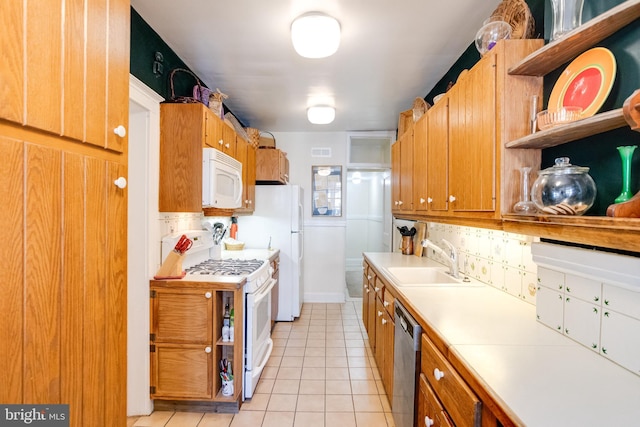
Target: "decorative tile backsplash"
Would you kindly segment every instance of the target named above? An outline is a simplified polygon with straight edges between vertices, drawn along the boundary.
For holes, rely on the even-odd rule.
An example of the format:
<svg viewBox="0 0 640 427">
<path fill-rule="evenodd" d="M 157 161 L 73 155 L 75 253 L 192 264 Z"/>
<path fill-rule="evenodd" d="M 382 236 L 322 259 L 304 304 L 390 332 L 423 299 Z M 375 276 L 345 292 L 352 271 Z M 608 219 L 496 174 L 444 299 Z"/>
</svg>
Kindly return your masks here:
<svg viewBox="0 0 640 427">
<path fill-rule="evenodd" d="M 427 236 L 432 242 L 445 249 L 441 241 L 444 237 L 458 249 L 460 272 L 499 289 L 536 306 L 537 320 L 543 324 L 636 374 L 640 376 L 640 258 L 546 243 L 540 243 L 538 238 L 495 230 L 436 223 L 427 223 Z M 426 256 L 446 264 L 434 250 L 425 248 Z"/>
<path fill-rule="evenodd" d="M 626 256 L 574 248 L 563 248 L 558 245 L 544 244 L 536 244 L 532 252 L 535 260 L 541 264 L 538 269 L 538 290 L 536 312 L 538 321 L 640 376 L 640 300 L 640 258 Z"/>
<path fill-rule="evenodd" d="M 446 247 L 440 242 L 443 238 L 453 244 L 458 250 L 460 272 L 470 277 L 497 288 L 529 303 L 535 304 L 537 287 L 537 265 L 532 261 L 531 248 L 531 243 L 540 239 L 533 237 L 496 230 L 437 223 L 427 223 L 427 238 L 440 247 Z M 432 258 L 444 263 L 434 251 L 425 249 L 428 257 Z"/>
<path fill-rule="evenodd" d="M 173 213 L 161 212 L 159 214 L 160 232 L 160 236 L 163 236 L 185 230 L 198 230 L 202 229 L 202 222 L 204 218 L 203 213 Z"/>
</svg>

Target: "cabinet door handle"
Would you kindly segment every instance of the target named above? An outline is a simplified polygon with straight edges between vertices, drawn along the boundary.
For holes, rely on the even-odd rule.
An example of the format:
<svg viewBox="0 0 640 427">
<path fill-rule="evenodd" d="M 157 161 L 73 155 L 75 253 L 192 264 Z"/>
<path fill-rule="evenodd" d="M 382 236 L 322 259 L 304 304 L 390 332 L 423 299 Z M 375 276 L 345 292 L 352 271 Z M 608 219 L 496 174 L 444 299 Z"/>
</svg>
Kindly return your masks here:
<svg viewBox="0 0 640 427">
<path fill-rule="evenodd" d="M 433 200 L 430 196 L 429 198 L 428 196 L 427 201 L 429 204 L 433 202 Z"/>
<path fill-rule="evenodd" d="M 114 134 L 115 134 L 120 137 L 123 138 L 126 136 L 126 128 L 122 125 L 120 125 L 115 128 L 114 129 Z"/>
<path fill-rule="evenodd" d="M 208 354 L 209 352 L 210 354 L 212 350 L 210 346 L 207 346 L 204 351 Z"/>
<path fill-rule="evenodd" d="M 380 288 L 378 287 L 374 287 L 375 292 L 379 292 L 380 290 Z"/>
<path fill-rule="evenodd" d="M 426 200 L 423 198 L 418 199 L 420 200 L 420 204 L 424 204 Z"/>
<path fill-rule="evenodd" d="M 371 280 L 373 278 L 371 277 L 373 276 L 369 275 L 367 276 L 368 280 Z"/>
<path fill-rule="evenodd" d="M 425 416 L 425 418 L 424 423 L 426 427 L 432 427 L 434 424 L 434 420 L 430 418 L 427 416 Z"/>
<path fill-rule="evenodd" d="M 440 370 L 437 368 L 435 368 L 433 374 L 436 381 L 438 381 L 444 377 L 444 372 Z"/>
<path fill-rule="evenodd" d="M 397 206 L 398 205 L 398 201 L 394 201 L 394 205 Z"/>
<path fill-rule="evenodd" d="M 450 195 L 449 198 L 449 202 L 454 202 L 456 201 L 456 197 L 452 195 Z"/>
<path fill-rule="evenodd" d="M 382 316 L 382 311 L 378 311 L 377 313 L 379 318 L 380 317 Z"/>
<path fill-rule="evenodd" d="M 206 292 L 205 294 L 205 298 L 210 299 L 212 297 L 212 293 L 210 292 Z"/>
<path fill-rule="evenodd" d="M 218 143 L 220 144 L 218 145 L 223 145 L 224 143 L 222 139 L 221 140 L 220 139 Z"/>
<path fill-rule="evenodd" d="M 230 148 L 230 144 L 228 143 L 226 144 L 225 145 L 226 148 Z"/>
<path fill-rule="evenodd" d="M 398 201 L 398 205 L 402 205 L 404 203 L 401 201 L 402 200 Z"/>
<path fill-rule="evenodd" d="M 384 301 L 383 304 L 384 307 L 388 307 L 389 306 L 389 302 L 388 301 Z"/>
<path fill-rule="evenodd" d="M 384 325 L 387 323 L 387 320 L 383 318 L 381 321 L 381 324 Z"/>
<path fill-rule="evenodd" d="M 126 188 L 127 184 L 127 182 L 126 178 L 122 177 L 120 177 L 115 180 L 114 179 L 114 183 L 118 188 L 122 189 Z"/>
</svg>

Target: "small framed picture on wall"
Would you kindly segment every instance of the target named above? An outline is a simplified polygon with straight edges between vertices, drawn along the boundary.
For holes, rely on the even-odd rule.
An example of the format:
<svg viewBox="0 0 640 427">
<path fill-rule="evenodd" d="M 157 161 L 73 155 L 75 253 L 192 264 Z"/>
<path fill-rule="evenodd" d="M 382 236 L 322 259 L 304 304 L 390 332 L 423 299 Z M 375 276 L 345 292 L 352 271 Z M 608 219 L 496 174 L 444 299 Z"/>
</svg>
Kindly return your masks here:
<svg viewBox="0 0 640 427">
<path fill-rule="evenodd" d="M 312 166 L 312 216 L 331 216 L 338 217 L 342 216 L 342 166 Z"/>
</svg>

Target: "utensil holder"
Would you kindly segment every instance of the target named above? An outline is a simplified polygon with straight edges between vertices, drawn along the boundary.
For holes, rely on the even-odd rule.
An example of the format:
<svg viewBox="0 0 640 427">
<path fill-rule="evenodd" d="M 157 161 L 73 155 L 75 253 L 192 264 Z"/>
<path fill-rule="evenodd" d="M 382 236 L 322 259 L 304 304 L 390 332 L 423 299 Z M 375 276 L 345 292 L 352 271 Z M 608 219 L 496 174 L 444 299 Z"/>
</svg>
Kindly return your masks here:
<svg viewBox="0 0 640 427">
<path fill-rule="evenodd" d="M 413 240 L 413 236 L 402 236 L 402 244 L 401 248 L 402 254 L 407 255 L 412 255 L 414 250 Z"/>
<path fill-rule="evenodd" d="M 175 251 L 171 251 L 167 256 L 159 269 L 154 277 L 154 279 L 158 280 L 163 279 L 169 279 L 182 278 L 185 274 L 182 269 L 182 263 L 184 258 L 184 254 L 180 254 Z"/>
</svg>

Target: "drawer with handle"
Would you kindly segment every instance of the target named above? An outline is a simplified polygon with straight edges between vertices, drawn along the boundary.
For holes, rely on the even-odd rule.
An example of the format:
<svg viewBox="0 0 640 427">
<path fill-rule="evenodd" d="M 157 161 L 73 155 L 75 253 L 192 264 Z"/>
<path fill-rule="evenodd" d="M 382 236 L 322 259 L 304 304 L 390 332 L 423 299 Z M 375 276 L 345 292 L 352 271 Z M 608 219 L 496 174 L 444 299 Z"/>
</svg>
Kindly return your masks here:
<svg viewBox="0 0 640 427">
<path fill-rule="evenodd" d="M 473 427 L 480 426 L 481 414 L 481 402 L 442 354 L 424 333 L 422 339 L 421 368 L 433 390 L 453 422 L 459 427 Z"/>
</svg>

